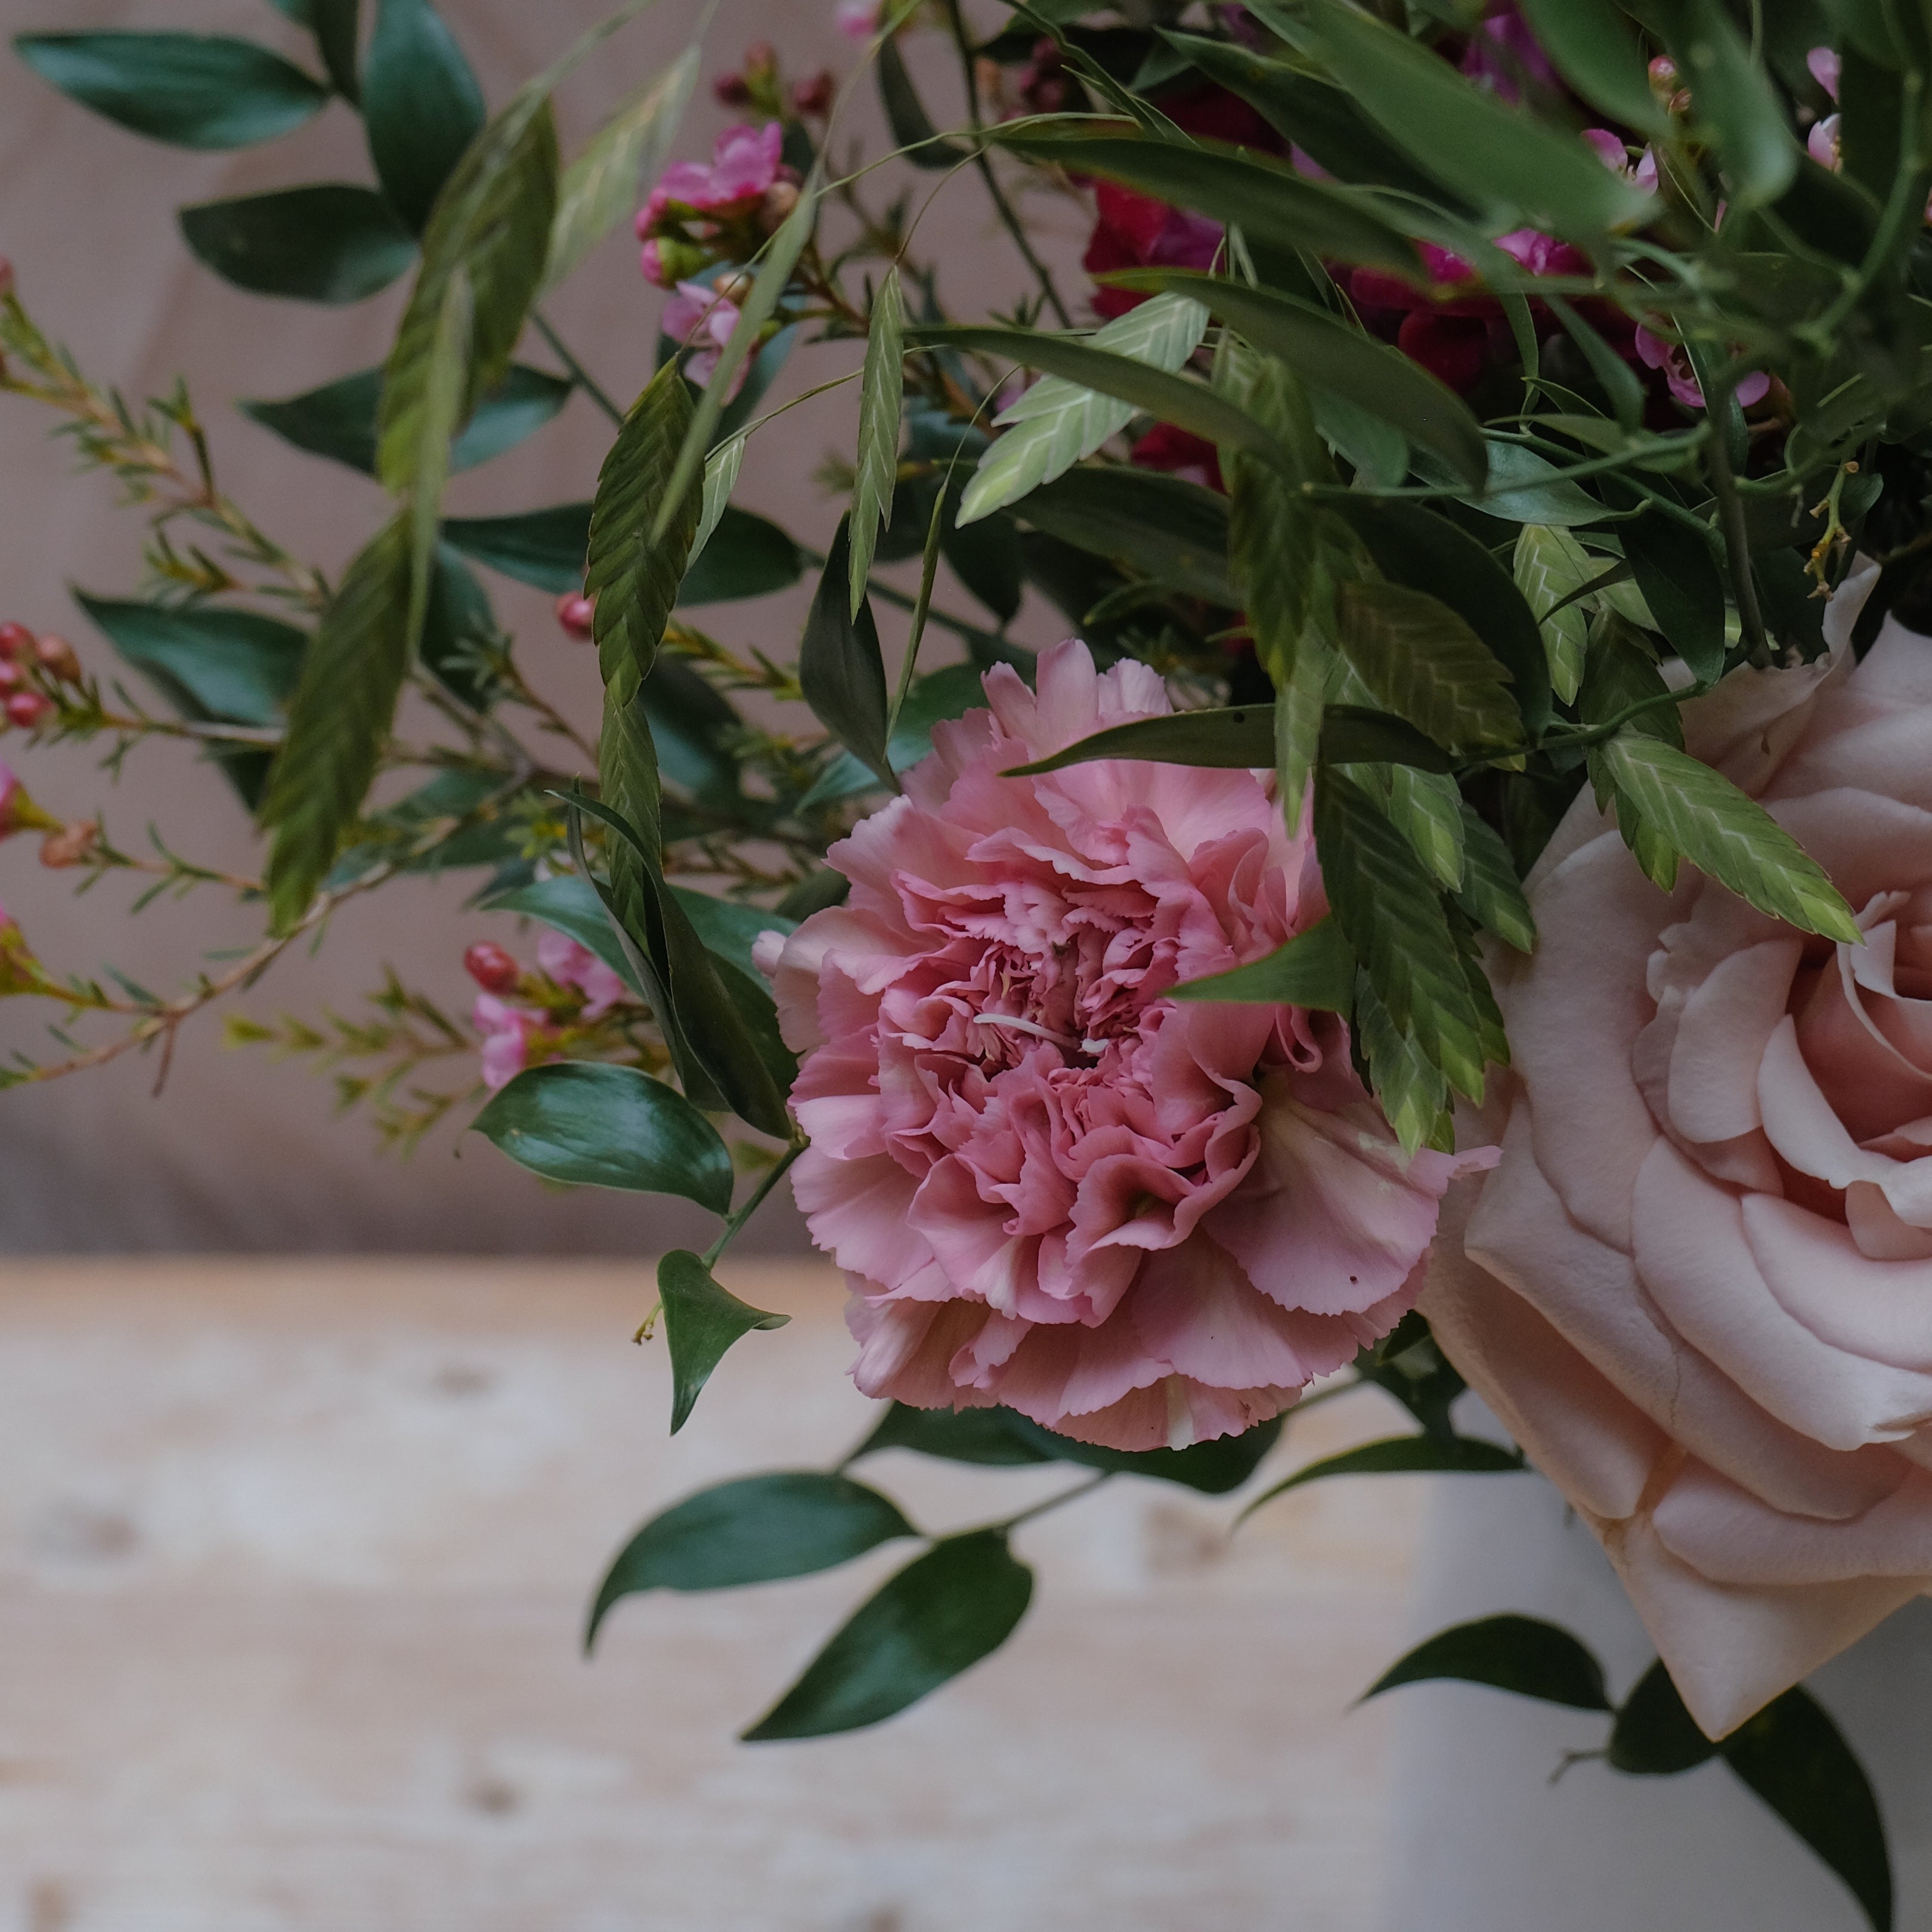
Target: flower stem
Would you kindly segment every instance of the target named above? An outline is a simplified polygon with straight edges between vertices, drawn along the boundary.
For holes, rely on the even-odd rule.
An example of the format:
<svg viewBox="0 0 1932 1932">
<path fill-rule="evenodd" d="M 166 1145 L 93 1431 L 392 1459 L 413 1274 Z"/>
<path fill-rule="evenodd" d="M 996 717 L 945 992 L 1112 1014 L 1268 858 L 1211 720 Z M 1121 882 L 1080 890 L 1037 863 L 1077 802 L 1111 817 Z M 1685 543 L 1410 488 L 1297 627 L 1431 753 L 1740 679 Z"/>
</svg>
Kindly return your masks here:
<svg viewBox="0 0 1932 1932">
<path fill-rule="evenodd" d="M 621 428 L 625 420 L 625 412 L 595 380 L 567 346 L 540 310 L 531 311 L 533 325 L 550 349 L 563 363 L 572 379 L 616 426 Z"/>
<path fill-rule="evenodd" d="M 702 1258 L 707 1269 L 714 1268 L 729 1245 L 806 1149 L 806 1142 L 795 1140 L 776 1162 L 745 1204 L 730 1216 L 718 1240 Z"/>
</svg>

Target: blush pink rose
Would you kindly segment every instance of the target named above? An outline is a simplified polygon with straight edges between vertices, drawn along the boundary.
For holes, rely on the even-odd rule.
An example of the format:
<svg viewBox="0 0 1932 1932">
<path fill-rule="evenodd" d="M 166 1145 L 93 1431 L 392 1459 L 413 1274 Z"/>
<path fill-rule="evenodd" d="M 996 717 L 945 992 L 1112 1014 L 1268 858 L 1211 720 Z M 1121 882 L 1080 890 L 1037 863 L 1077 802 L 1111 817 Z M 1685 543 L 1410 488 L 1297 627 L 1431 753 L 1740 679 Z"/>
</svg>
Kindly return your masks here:
<svg viewBox="0 0 1932 1932">
<path fill-rule="evenodd" d="M 1173 986 L 1263 956 L 1326 911 L 1308 836 L 1291 839 L 1264 776 L 1121 761 L 1088 764 L 1036 779 L 1000 776 L 1106 728 L 1169 710 L 1160 676 L 1132 662 L 1099 675 L 1084 644 L 1070 641 L 1041 656 L 1037 697 L 1006 667 L 986 676 L 987 710 L 934 728 L 934 751 L 894 800 L 829 855 L 852 883 L 849 901 L 764 947 L 788 1042 L 806 1054 L 793 1105 L 812 1144 L 795 1172 L 796 1194 L 816 1240 L 848 1271 L 860 1389 L 923 1407 L 1006 1406 L 1078 1438 L 1134 1450 L 1236 1433 L 1282 1411 L 1310 1380 L 1339 1369 L 1408 1311 L 1448 1183 L 1492 1155 L 1406 1158 L 1351 1067 L 1346 1028 L 1335 1016 L 1283 1006 L 1177 1004 Z"/>
<path fill-rule="evenodd" d="M 1601 1538 L 1695 1718 L 1720 1736 L 1932 1583 L 1932 646 L 1889 623 L 1863 663 L 1853 664 L 1846 640 L 1876 568 L 1869 566 L 1838 594 L 1826 617 L 1832 654 L 1809 668 L 1738 673 L 1689 711 L 1690 748 L 1760 800 L 1825 868 L 1857 913 L 1863 943 L 1832 944 L 1766 917 L 1687 867 L 1672 894 L 1651 885 L 1585 791 L 1531 881 L 1540 949 L 1501 975 L 1515 1069 L 1498 1079 L 1486 1124 L 1503 1151 L 1473 1209 L 1453 1202 L 1422 1304 L 1448 1354 Z"/>
</svg>

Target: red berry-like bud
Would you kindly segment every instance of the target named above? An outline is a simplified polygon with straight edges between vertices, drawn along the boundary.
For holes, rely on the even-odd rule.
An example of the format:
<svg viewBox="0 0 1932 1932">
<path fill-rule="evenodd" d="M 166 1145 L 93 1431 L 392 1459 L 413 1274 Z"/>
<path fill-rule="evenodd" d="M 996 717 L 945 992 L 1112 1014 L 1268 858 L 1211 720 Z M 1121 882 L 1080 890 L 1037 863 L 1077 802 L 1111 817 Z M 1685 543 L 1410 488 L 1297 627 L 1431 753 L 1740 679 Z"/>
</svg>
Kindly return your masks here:
<svg viewBox="0 0 1932 1932">
<path fill-rule="evenodd" d="M 485 940 L 471 945 L 464 956 L 464 966 L 471 977 L 486 992 L 499 995 L 514 991 L 522 975 L 518 962 L 501 945 Z"/>
<path fill-rule="evenodd" d="M 32 652 L 34 644 L 34 635 L 27 627 L 16 622 L 0 622 L 0 660 L 10 660 Z"/>
<path fill-rule="evenodd" d="M 590 640 L 593 632 L 594 606 L 590 598 L 578 593 L 566 593 L 559 598 L 555 608 L 557 620 L 566 633 L 580 640 Z"/>
<path fill-rule="evenodd" d="M 67 640 L 52 633 L 42 635 L 34 645 L 34 654 L 40 666 L 50 676 L 61 682 L 78 683 L 82 672 L 75 649 Z"/>
<path fill-rule="evenodd" d="M 836 83 L 830 70 L 821 70 L 818 74 L 796 84 L 792 93 L 795 111 L 802 117 L 823 118 L 829 113 L 836 92 Z"/>
<path fill-rule="evenodd" d="M 44 866 L 55 869 L 68 868 L 85 862 L 98 840 L 98 826 L 94 821 L 78 821 L 63 826 L 51 832 L 44 839 L 40 850 L 40 862 Z"/>
<path fill-rule="evenodd" d="M 742 109 L 751 104 L 753 98 L 751 88 L 742 76 L 736 74 L 730 74 L 717 77 L 712 82 L 713 95 L 721 105 L 730 109 Z"/>
<path fill-rule="evenodd" d="M 24 674 L 18 664 L 5 660 L 0 660 L 0 694 L 21 688 L 24 680 Z"/>
<path fill-rule="evenodd" d="M 5 700 L 4 710 L 10 722 L 27 730 L 36 727 L 56 709 L 50 700 L 29 690 L 16 691 Z"/>
</svg>

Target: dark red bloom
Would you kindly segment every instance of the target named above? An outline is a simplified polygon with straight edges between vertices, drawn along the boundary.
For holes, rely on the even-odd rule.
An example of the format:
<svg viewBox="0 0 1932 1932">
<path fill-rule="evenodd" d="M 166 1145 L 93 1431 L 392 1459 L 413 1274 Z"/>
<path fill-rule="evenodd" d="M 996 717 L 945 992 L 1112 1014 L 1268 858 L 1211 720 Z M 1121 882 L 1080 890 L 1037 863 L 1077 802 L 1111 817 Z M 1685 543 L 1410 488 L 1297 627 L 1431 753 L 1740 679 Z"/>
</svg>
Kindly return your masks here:
<svg viewBox="0 0 1932 1932">
<path fill-rule="evenodd" d="M 463 957 L 466 972 L 487 992 L 500 994 L 513 991 L 522 976 L 518 962 L 500 944 L 484 940 L 470 946 Z"/>
</svg>

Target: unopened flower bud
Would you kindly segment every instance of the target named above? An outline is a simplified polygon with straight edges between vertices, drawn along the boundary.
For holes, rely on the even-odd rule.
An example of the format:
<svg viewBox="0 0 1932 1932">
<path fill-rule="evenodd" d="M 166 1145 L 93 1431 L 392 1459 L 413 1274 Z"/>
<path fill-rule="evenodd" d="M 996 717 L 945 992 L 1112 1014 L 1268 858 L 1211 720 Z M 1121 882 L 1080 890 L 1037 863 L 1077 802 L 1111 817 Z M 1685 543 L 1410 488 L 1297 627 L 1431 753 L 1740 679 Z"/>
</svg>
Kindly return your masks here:
<svg viewBox="0 0 1932 1932">
<path fill-rule="evenodd" d="M 464 956 L 464 967 L 474 981 L 487 992 L 500 994 L 514 992 L 521 977 L 521 969 L 516 960 L 502 946 L 494 942 L 483 941 L 471 945 Z"/>
<path fill-rule="evenodd" d="M 40 862 L 44 866 L 56 869 L 71 868 L 85 862 L 98 842 L 99 827 L 94 821 L 84 820 L 71 823 L 49 833 L 43 841 L 40 850 Z"/>
<path fill-rule="evenodd" d="M 1660 55 L 1652 60 L 1648 65 L 1648 74 L 1652 92 L 1661 97 L 1674 90 L 1678 82 L 1678 70 L 1675 62 L 1669 56 Z"/>
<path fill-rule="evenodd" d="M 558 598 L 555 608 L 557 621 L 565 632 L 577 639 L 587 640 L 594 634 L 594 605 L 589 598 L 580 593 L 566 593 Z"/>
<path fill-rule="evenodd" d="M 753 278 L 748 273 L 741 271 L 719 278 L 712 285 L 712 292 L 718 303 L 740 308 L 748 298 L 753 286 Z"/>
<path fill-rule="evenodd" d="M 10 722 L 24 729 L 34 729 L 56 709 L 51 700 L 39 694 L 28 690 L 16 690 L 6 698 L 4 709 Z"/>
<path fill-rule="evenodd" d="M 41 668 L 52 677 L 62 682 L 78 683 L 82 677 L 81 665 L 74 647 L 65 640 L 52 633 L 40 636 L 34 646 L 34 653 Z"/>
<path fill-rule="evenodd" d="M 0 904 L 0 995 L 34 992 L 44 984 L 44 976 L 20 928 L 4 906 Z"/>
<path fill-rule="evenodd" d="M 766 190 L 759 211 L 759 225 L 764 232 L 774 234 L 796 206 L 800 198 L 800 189 L 794 182 L 782 179 L 774 182 Z"/>
<path fill-rule="evenodd" d="M 778 67 L 777 52 L 770 43 L 760 40 L 750 44 L 746 48 L 743 65 L 743 72 L 747 79 L 754 82 L 761 79 L 767 79 L 776 73 Z"/>
<path fill-rule="evenodd" d="M 836 83 L 830 70 L 821 69 L 818 74 L 796 84 L 792 92 L 795 111 L 803 118 L 824 118 L 829 114 L 836 94 Z"/>
<path fill-rule="evenodd" d="M 34 634 L 27 627 L 16 622 L 0 622 L 0 660 L 10 661 L 32 653 L 34 643 Z"/>
<path fill-rule="evenodd" d="M 712 82 L 712 92 L 715 98 L 721 105 L 729 109 L 739 110 L 750 105 L 753 98 L 752 89 L 742 75 L 734 73 L 718 76 Z"/>
<path fill-rule="evenodd" d="M 0 658 L 0 695 L 22 688 L 25 674 L 18 664 Z"/>
</svg>

